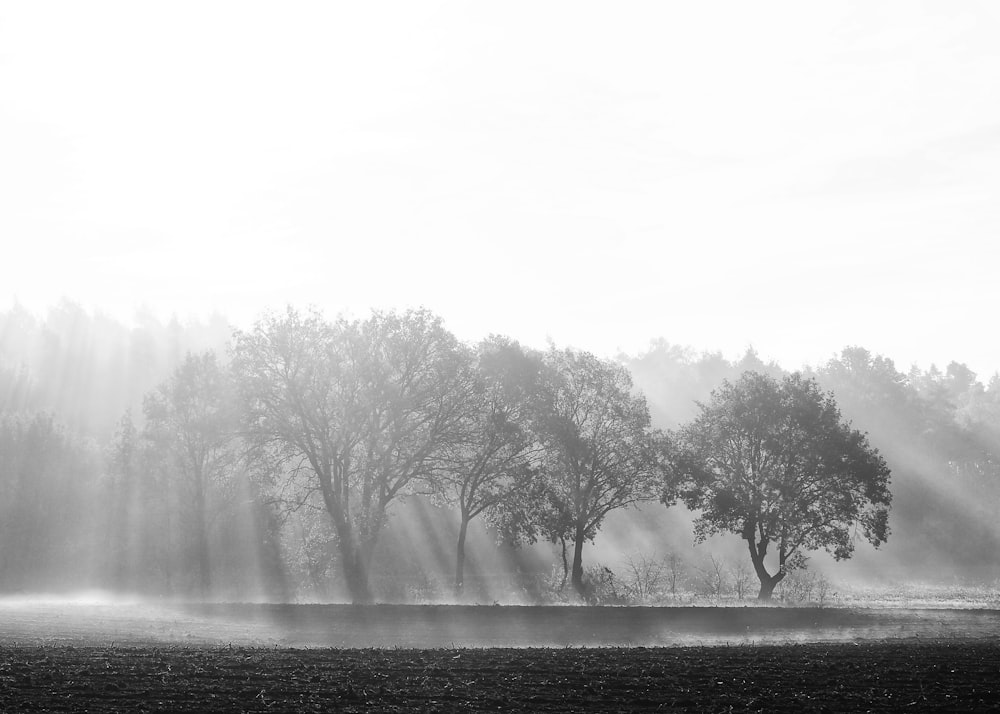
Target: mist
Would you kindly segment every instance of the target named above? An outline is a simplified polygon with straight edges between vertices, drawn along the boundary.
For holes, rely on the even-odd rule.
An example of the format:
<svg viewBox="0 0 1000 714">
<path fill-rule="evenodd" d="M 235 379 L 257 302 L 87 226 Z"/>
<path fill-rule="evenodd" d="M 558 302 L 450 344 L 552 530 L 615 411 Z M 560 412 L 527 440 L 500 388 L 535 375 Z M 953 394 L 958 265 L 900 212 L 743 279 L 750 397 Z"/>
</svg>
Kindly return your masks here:
<svg viewBox="0 0 1000 714">
<path fill-rule="evenodd" d="M 357 599 L 345 577 L 340 533 L 314 487 L 294 476 L 306 466 L 249 440 L 230 376 L 234 330 L 221 315 L 209 322 L 160 322 L 148 315 L 129 327 L 66 301 L 39 318 L 19 307 L 0 315 L 0 476 L 5 506 L 0 521 L 0 592 L 8 596 L 67 595 L 90 591 L 109 597 L 185 601 L 331 603 Z M 1000 493 L 996 471 L 1000 449 L 1000 379 L 984 382 L 961 363 L 901 372 L 890 359 L 850 346 L 824 364 L 797 367 L 832 392 L 844 418 L 863 431 L 891 468 L 890 536 L 878 550 L 860 541 L 851 559 L 838 562 L 822 551 L 810 552 L 805 565 L 780 591 L 787 602 L 851 600 L 860 593 L 907 593 L 920 600 L 920 593 L 991 592 L 1000 576 L 1000 537 L 994 516 Z M 462 518 L 452 497 L 425 476 L 406 481 L 368 528 L 377 527 L 366 562 L 373 603 L 559 604 L 581 601 L 569 585 L 573 545 L 526 511 L 517 511 L 510 493 L 469 520 L 464 539 L 464 578 L 456 590 L 455 559 Z M 695 544 L 694 514 L 681 504 L 663 506 L 655 488 L 609 512 L 583 544 L 582 567 L 591 602 L 617 605 L 750 603 L 755 593 L 744 540 L 722 534 Z M 783 375 L 787 367 L 762 360 L 751 350 L 737 359 L 676 346 L 660 339 L 639 355 L 619 355 L 605 363 L 627 367 L 634 394 L 646 397 L 654 429 L 671 430 L 689 420 L 720 385 L 747 371 Z M 203 440 L 179 450 L 173 436 L 180 423 L 213 423 Z M 184 378 L 216 390 L 214 397 L 188 402 Z M 453 450 L 426 472 L 443 469 L 458 457 Z M 520 458 L 531 451 L 520 445 L 504 458 Z M 194 448 L 202 450 L 194 471 L 187 455 Z M 471 350 L 476 346 L 455 342 L 451 350 Z M 542 466 L 527 459 L 526 474 Z M 496 493 L 516 485 L 506 480 Z"/>
<path fill-rule="evenodd" d="M 1000 342 L 989 334 L 1000 298 L 993 247 L 1000 232 L 1000 10 L 990 2 L 766 3 L 560 2 L 198 3 L 58 2 L 0 3 L 0 647 L 0 710 L 122 711 L 654 711 L 986 711 L 1000 704 Z"/>
</svg>

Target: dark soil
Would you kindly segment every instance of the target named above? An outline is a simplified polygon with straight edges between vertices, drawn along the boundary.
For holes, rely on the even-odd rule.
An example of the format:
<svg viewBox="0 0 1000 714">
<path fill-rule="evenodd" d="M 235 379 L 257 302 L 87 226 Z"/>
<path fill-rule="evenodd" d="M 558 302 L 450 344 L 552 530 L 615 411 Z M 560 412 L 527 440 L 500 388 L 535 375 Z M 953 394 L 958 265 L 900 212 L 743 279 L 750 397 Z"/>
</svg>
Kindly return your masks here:
<svg viewBox="0 0 1000 714">
<path fill-rule="evenodd" d="M 45 646 L 5 645 L 0 648 L 0 710 L 7 712 L 141 712 L 522 711 L 701 711 L 824 712 L 903 711 L 979 712 L 1000 710 L 1000 644 L 996 641 L 898 641 L 660 648 L 466 649 L 294 649 L 203 646 Z"/>
</svg>

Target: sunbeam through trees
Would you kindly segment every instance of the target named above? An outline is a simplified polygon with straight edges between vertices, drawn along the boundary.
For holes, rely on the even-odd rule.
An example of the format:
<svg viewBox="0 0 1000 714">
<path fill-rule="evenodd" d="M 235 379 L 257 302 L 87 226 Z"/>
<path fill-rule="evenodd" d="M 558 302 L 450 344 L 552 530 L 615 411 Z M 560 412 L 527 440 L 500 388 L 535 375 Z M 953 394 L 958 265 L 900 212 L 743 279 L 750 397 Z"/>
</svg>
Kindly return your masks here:
<svg viewBox="0 0 1000 714">
<path fill-rule="evenodd" d="M 82 587 L 200 599 L 283 600 L 654 603 L 695 597 L 744 599 L 749 573 L 757 573 L 760 598 L 828 597 L 831 582 L 906 578 L 987 582 L 1000 564 L 997 528 L 1000 381 L 982 384 L 963 364 L 901 374 L 890 360 L 853 346 L 821 367 L 790 375 L 750 353 L 736 362 L 655 342 L 645 355 L 610 361 L 571 347 L 536 351 L 502 335 L 465 345 L 430 310 L 376 311 L 358 320 L 293 309 L 263 316 L 251 330 L 233 331 L 224 323 L 163 326 L 152 320 L 130 329 L 65 305 L 44 321 L 16 311 L 0 316 L 0 487 L 5 495 L 0 528 L 0 586 L 9 592 Z M 67 404 L 65 394 L 93 400 L 80 380 L 109 387 L 100 403 Z M 857 549 L 859 540 L 881 547 Z"/>
</svg>

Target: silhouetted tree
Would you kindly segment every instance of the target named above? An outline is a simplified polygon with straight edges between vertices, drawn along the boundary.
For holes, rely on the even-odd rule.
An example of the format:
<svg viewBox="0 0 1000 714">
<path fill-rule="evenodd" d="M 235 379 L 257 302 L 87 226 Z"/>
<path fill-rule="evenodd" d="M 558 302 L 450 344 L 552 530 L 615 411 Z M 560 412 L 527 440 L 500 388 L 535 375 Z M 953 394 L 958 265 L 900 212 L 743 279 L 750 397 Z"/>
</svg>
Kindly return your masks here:
<svg viewBox="0 0 1000 714">
<path fill-rule="evenodd" d="M 805 551 L 825 548 L 838 560 L 852 556 L 855 528 L 859 525 L 865 538 L 877 547 L 888 536 L 889 469 L 877 451 L 869 446 L 867 437 L 842 421 L 832 395 L 822 393 L 814 381 L 795 374 L 780 380 L 751 371 L 734 383 L 725 382 L 701 408 L 700 416 L 680 430 L 673 460 L 676 472 L 683 480 L 681 496 L 689 508 L 701 511 L 696 523 L 696 537 L 701 540 L 714 533 L 734 532 L 746 540 L 754 569 L 760 581 L 759 600 L 769 600 L 775 587 L 789 571 L 804 564 Z M 764 560 L 772 545 L 777 548 L 778 568 L 772 575 Z"/>
<path fill-rule="evenodd" d="M 533 499 L 539 529 L 554 542 L 564 539 L 574 546 L 570 581 L 579 595 L 586 596 L 582 558 L 584 542 L 594 539 L 605 516 L 613 510 L 655 498 L 657 484 L 663 479 L 661 453 L 663 435 L 651 429 L 649 413 L 643 396 L 633 394 L 631 377 L 624 367 L 595 357 L 591 353 L 551 348 L 545 355 L 549 378 L 546 413 L 542 416 L 541 431 L 546 450 L 544 492 Z"/>
</svg>

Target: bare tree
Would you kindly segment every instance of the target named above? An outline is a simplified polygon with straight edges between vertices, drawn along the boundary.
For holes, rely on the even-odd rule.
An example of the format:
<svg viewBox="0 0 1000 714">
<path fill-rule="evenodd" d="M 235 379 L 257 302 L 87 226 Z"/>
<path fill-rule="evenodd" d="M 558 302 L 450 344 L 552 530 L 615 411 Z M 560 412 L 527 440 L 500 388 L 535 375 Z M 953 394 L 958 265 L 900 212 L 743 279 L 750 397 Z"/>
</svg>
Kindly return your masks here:
<svg viewBox="0 0 1000 714">
<path fill-rule="evenodd" d="M 654 602 L 662 596 L 667 582 L 669 573 L 666 558 L 650 557 L 641 553 L 625 559 L 626 585 L 633 601 L 641 604 Z"/>
<path fill-rule="evenodd" d="M 716 599 L 722 598 L 726 593 L 729 587 L 724 559 L 718 558 L 711 553 L 706 564 L 695 568 L 698 576 L 701 593 L 708 597 Z"/>
<path fill-rule="evenodd" d="M 665 559 L 666 574 L 667 578 L 669 591 L 672 600 L 676 600 L 678 593 L 678 586 L 686 579 L 684 562 L 676 552 L 670 552 Z"/>
<path fill-rule="evenodd" d="M 746 562 L 741 560 L 731 566 L 729 575 L 733 591 L 738 600 L 743 601 L 749 590 L 753 574 Z"/>
</svg>

